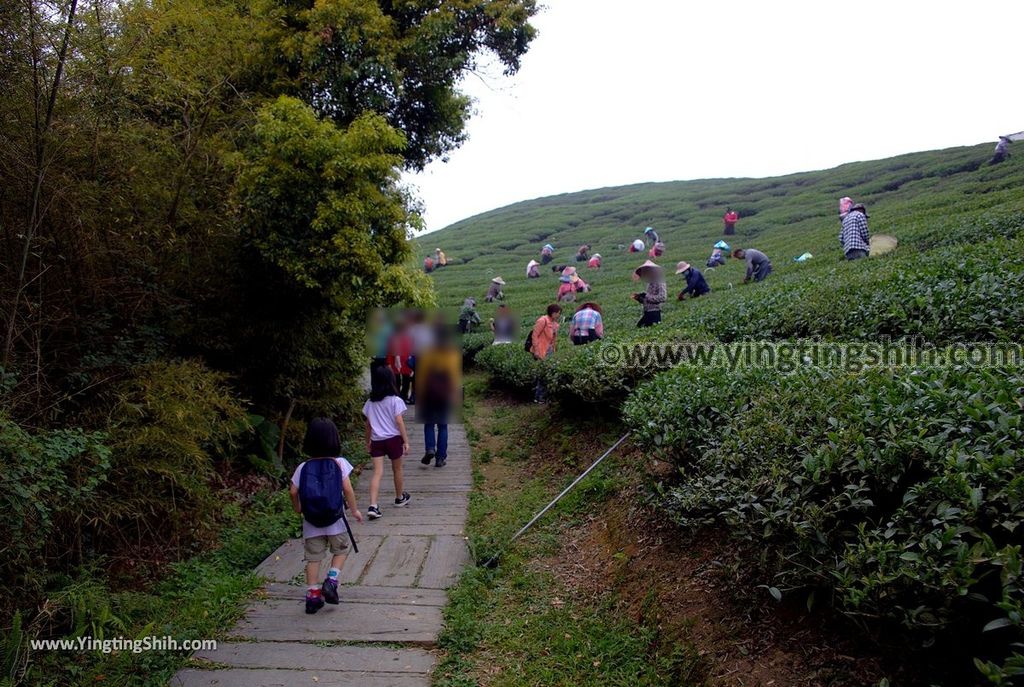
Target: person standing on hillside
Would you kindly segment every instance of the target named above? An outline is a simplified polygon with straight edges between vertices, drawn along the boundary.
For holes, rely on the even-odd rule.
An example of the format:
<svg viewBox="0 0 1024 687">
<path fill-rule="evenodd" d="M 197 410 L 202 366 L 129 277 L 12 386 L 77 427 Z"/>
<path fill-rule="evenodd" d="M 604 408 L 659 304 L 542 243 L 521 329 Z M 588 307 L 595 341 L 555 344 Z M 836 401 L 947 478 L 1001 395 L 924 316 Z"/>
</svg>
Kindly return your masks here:
<svg viewBox="0 0 1024 687">
<path fill-rule="evenodd" d="M 580 246 L 576 254 L 575 259 L 576 262 L 586 262 L 589 258 L 589 254 L 591 248 L 589 244 L 585 244 Z"/>
<path fill-rule="evenodd" d="M 584 345 L 603 338 L 604 332 L 603 320 L 600 308 L 597 304 L 590 302 L 581 304 L 572 319 L 569 334 L 574 345 Z"/>
<path fill-rule="evenodd" d="M 684 261 L 682 261 L 677 264 L 676 274 L 683 276 L 686 281 L 686 286 L 678 295 L 677 300 L 684 300 L 688 297 L 693 298 L 697 298 L 710 292 L 710 288 L 705 279 L 701 271 Z"/>
<path fill-rule="evenodd" d="M 540 278 L 539 263 L 535 260 L 530 260 L 527 266 L 526 273 L 526 277 L 529 279 Z"/>
<path fill-rule="evenodd" d="M 734 258 L 746 261 L 746 272 L 743 283 L 747 283 L 751 281 L 760 282 L 764 280 L 772 271 L 772 265 L 768 257 L 761 251 L 754 249 L 741 249 L 737 248 L 732 254 Z"/>
<path fill-rule="evenodd" d="M 438 268 L 447 266 L 447 258 L 444 252 L 443 252 L 439 247 L 435 249 L 435 261 Z"/>
<path fill-rule="evenodd" d="M 560 326 L 558 320 L 563 308 L 557 304 L 552 304 L 547 307 L 546 314 L 538 318 L 529 336 L 529 352 L 538 360 L 544 360 L 555 352 L 557 345 L 557 336 Z M 539 371 L 535 388 L 535 403 L 541 403 L 545 402 L 546 392 L 543 379 L 543 371 Z"/>
<path fill-rule="evenodd" d="M 643 314 L 636 326 L 640 328 L 654 325 L 661 322 L 661 309 L 667 298 L 667 286 L 662 268 L 649 259 L 634 272 L 634 279 L 643 281 L 646 285 L 645 291 L 633 294 L 633 298 L 643 306 Z"/>
<path fill-rule="evenodd" d="M 868 257 L 870 250 L 870 237 L 868 225 L 868 216 L 864 204 L 856 204 L 851 206 L 849 211 L 842 220 L 839 238 L 844 253 L 845 259 L 850 261 Z"/>
<path fill-rule="evenodd" d="M 628 249 L 630 253 L 638 253 L 643 251 L 645 247 L 644 241 L 640 239 L 635 239 L 630 245 Z"/>
<path fill-rule="evenodd" d="M 431 256 L 427 256 L 424 260 L 423 264 L 425 273 L 429 274 L 434 271 L 435 265 L 434 260 Z"/>
<path fill-rule="evenodd" d="M 724 228 L 724 235 L 734 235 L 736 225 L 739 219 L 739 214 L 730 207 L 729 207 L 723 216 Z"/>
<path fill-rule="evenodd" d="M 661 241 L 660 237 L 656 231 L 651 227 L 646 227 L 644 231 L 644 238 L 645 242 L 649 240 L 652 246 L 657 243 Z"/>
<path fill-rule="evenodd" d="M 599 269 L 601 266 L 602 257 L 599 253 L 595 253 L 591 257 L 588 263 L 588 268 L 593 269 Z"/>
<path fill-rule="evenodd" d="M 990 161 L 990 165 L 998 164 L 1006 160 L 1010 156 L 1009 149 L 1010 139 L 1005 136 L 1000 136 L 999 141 L 996 145 L 993 158 Z"/>
<path fill-rule="evenodd" d="M 491 283 L 485 297 L 486 302 L 492 302 L 496 300 L 504 300 L 504 294 L 501 287 L 505 285 L 505 282 L 499 275 L 491 280 Z"/>
</svg>

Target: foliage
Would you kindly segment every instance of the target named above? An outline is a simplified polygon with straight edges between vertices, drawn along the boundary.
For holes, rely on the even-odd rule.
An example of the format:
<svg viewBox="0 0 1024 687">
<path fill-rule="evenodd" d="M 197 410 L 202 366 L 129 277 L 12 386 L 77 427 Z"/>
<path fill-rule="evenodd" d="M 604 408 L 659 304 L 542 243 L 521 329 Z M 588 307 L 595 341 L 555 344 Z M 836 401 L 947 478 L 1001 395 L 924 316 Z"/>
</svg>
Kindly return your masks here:
<svg viewBox="0 0 1024 687">
<path fill-rule="evenodd" d="M 1020 583 L 1020 537 L 1024 522 L 1024 454 L 1024 410 L 1019 401 L 1024 390 L 1022 369 L 872 369 L 859 373 L 811 369 L 785 375 L 755 368 L 725 373 L 685 366 L 661 375 L 638 390 L 625 406 L 624 413 L 641 443 L 672 458 L 680 467 L 680 481 L 667 491 L 665 503 L 685 529 L 722 525 L 756 555 L 762 581 L 787 596 L 815 594 L 855 617 L 882 618 L 902 626 L 924 645 L 964 645 L 992 660 L 1006 658 L 1009 641 L 1020 640 L 1024 596 Z"/>
<path fill-rule="evenodd" d="M 6 614 L 21 597 L 39 593 L 46 579 L 39 573 L 46 568 L 46 561 L 53 560 L 66 567 L 68 554 L 82 556 L 82 528 L 101 500 L 101 491 L 109 480 L 111 471 L 111 452 L 103 434 L 74 429 L 31 432 L 0 413 L 0 506 L 6 515 L 6 524 L 0 537 L 0 548 L 4 553 L 0 570 L 6 582 L 0 598 L 0 607 Z"/>
<path fill-rule="evenodd" d="M 110 478 L 104 487 L 102 511 L 92 513 L 93 523 L 105 537 L 113 539 L 128 537 L 132 533 L 161 531 L 161 539 L 173 545 L 190 542 L 215 525 L 214 515 L 217 503 L 210 485 L 215 475 L 215 458 L 231 454 L 237 436 L 248 427 L 245 410 L 231 393 L 224 374 L 211 371 L 195 360 L 153 363 L 139 368 L 112 392 L 109 428 L 113 457 Z"/>
<path fill-rule="evenodd" d="M 270 399 L 277 395 L 300 399 L 315 409 L 330 408 L 342 400 L 351 400 L 358 389 L 351 383 L 365 359 L 362 330 L 372 308 L 399 302 L 424 306 L 431 297 L 414 274 L 402 267 L 409 254 L 405 232 L 417 222 L 409 200 L 397 185 L 397 168 L 405 139 L 376 115 L 365 115 L 343 132 L 329 122 L 318 120 L 312 109 L 294 98 L 281 97 L 261 110 L 254 132 L 254 141 L 241 158 L 238 185 L 243 237 L 259 262 L 262 277 L 248 286 L 255 316 L 244 324 L 251 367 L 270 356 L 282 361 L 275 375 L 265 378 L 257 397 Z"/>
<path fill-rule="evenodd" d="M 740 364 L 732 370 L 669 356 L 632 365 L 602 365 L 637 344 L 709 342 L 731 353 L 744 341 L 795 345 L 808 341 L 864 342 L 911 337 L 941 349 L 957 342 L 1019 342 L 1024 334 L 1024 239 L 1023 164 L 983 167 L 989 145 L 910 155 L 773 179 L 708 180 L 602 189 L 531 201 L 486 213 L 431 235 L 430 244 L 445 247 L 454 264 L 433 274 L 442 305 L 453 309 L 468 295 L 480 295 L 491 277 L 504 275 L 506 301 L 529 324 L 555 296 L 557 274 L 531 280 L 509 269 L 510 259 L 524 267 L 546 241 L 556 245 L 555 263 L 570 262 L 577 245 L 588 243 L 605 258 L 600 271 L 582 270 L 604 312 L 606 342 L 580 347 L 567 346 L 565 321 L 558 352 L 541 367 L 513 347 L 491 347 L 476 357 L 497 382 L 527 389 L 539 373 L 566 410 L 590 401 L 592 408 L 622 407 L 626 422 L 647 449 L 678 462 L 679 480 L 662 485 L 655 497 L 689 537 L 709 526 L 729 534 L 740 547 L 745 580 L 796 606 L 832 604 L 872 634 L 887 629 L 899 632 L 915 647 L 930 646 L 951 672 L 935 679 L 963 685 L 983 675 L 994 684 L 1010 684 L 1020 670 L 1021 602 L 1019 567 L 1022 507 L 1020 444 L 1023 378 L 1019 369 L 769 369 Z M 776 272 L 763 284 L 739 285 L 743 267 L 737 260 L 705 273 L 713 293 L 694 301 L 667 303 L 662 325 L 643 331 L 634 328 L 639 311 L 628 296 L 637 288 L 628 275 L 640 260 L 625 253 L 625 245 L 648 225 L 655 225 L 668 247 L 666 266 L 681 258 L 700 266 L 722 231 L 720 216 L 729 203 L 743 215 L 733 245 L 758 247 L 772 257 Z M 837 245 L 836 199 L 844 194 L 869 204 L 872 231 L 897 235 L 901 246 L 891 255 L 850 264 L 842 262 Z M 816 256 L 805 264 L 790 260 L 807 250 Z"/>
<path fill-rule="evenodd" d="M 59 634 L 60 627 L 73 632 L 76 625 L 112 622 L 117 624 L 116 634 L 130 637 L 171 636 L 178 639 L 217 638 L 239 619 L 244 602 L 262 583 L 251 570 L 289 536 L 297 536 L 300 521 L 296 518 L 286 492 L 278 491 L 271 495 L 260 494 L 240 502 L 232 502 L 223 508 L 224 529 L 215 548 L 174 565 L 166 578 L 153 584 L 122 591 L 110 588 L 97 573 L 84 574 L 52 599 L 53 627 Z M 60 685 L 92 685 L 98 682 L 127 687 L 167 683 L 188 658 L 184 653 L 162 652 L 99 654 L 55 654 L 36 654 L 25 680 L 25 684 L 44 684 L 44 678 Z"/>
<path fill-rule="evenodd" d="M 330 0 L 326 2 L 272 3 L 270 13 L 288 31 L 275 31 L 273 35 L 284 58 L 280 79 L 289 93 L 303 97 L 316 107 L 318 112 L 344 129 L 366 112 L 379 113 L 394 128 L 404 132 L 410 145 L 403 151 L 410 167 L 421 168 L 431 159 L 445 155 L 465 141 L 464 125 L 470 114 L 471 101 L 457 89 L 465 72 L 476 68 L 479 53 L 493 54 L 508 74 L 515 73 L 536 32 L 528 22 L 538 10 L 535 0 L 467 0 L 435 2 L 417 0 L 395 3 L 372 0 Z"/>
</svg>

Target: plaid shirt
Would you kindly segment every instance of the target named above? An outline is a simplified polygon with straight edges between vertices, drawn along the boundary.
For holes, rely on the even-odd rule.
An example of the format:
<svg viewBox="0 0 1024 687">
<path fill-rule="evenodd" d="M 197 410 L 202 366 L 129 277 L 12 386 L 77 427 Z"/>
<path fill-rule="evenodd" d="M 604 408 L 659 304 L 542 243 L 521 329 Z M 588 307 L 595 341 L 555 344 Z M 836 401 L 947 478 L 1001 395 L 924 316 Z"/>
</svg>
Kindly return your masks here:
<svg viewBox="0 0 1024 687">
<path fill-rule="evenodd" d="M 596 331 L 598 327 L 602 322 L 602 315 L 589 307 L 578 312 L 573 317 L 570 331 L 572 335 L 578 333 L 584 334 L 591 330 Z"/>
<path fill-rule="evenodd" d="M 851 211 L 843 218 L 839 238 L 845 253 L 856 250 L 870 251 L 870 238 L 867 219 L 861 211 Z"/>
</svg>

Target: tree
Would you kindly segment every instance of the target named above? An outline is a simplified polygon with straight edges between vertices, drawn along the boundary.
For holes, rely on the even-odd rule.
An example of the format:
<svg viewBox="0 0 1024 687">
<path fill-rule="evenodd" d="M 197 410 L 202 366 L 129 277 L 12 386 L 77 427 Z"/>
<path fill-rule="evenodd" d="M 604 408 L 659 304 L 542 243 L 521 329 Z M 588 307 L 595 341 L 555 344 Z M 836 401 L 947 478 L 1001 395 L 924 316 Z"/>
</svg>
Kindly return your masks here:
<svg viewBox="0 0 1024 687">
<path fill-rule="evenodd" d="M 284 59 L 279 80 L 287 93 L 298 96 L 343 128 L 367 111 L 377 112 L 406 136 L 405 161 L 410 168 L 420 169 L 433 159 L 447 154 L 465 141 L 464 127 L 470 113 L 470 100 L 458 90 L 463 75 L 477 67 L 480 54 L 489 53 L 501 63 L 508 74 L 516 72 L 536 32 L 529 21 L 537 12 L 536 0 L 304 0 L 289 2 L 269 2 L 270 11 L 279 17 L 274 39 Z"/>
<path fill-rule="evenodd" d="M 409 231 L 420 223 L 409 197 L 398 184 L 405 138 L 376 114 L 364 114 L 343 131 L 330 121 L 318 119 L 312 108 L 296 99 L 283 96 L 261 108 L 254 131 L 254 141 L 241 155 L 237 188 L 243 236 L 253 278 L 247 281 L 246 328 L 249 332 L 246 359 L 254 372 L 266 359 L 279 361 L 272 374 L 261 379 L 258 397 L 296 399 L 318 408 L 332 408 L 358 391 L 352 382 L 365 357 L 363 329 L 372 308 L 400 303 L 425 306 L 433 296 L 419 272 L 406 266 L 410 254 Z"/>
</svg>

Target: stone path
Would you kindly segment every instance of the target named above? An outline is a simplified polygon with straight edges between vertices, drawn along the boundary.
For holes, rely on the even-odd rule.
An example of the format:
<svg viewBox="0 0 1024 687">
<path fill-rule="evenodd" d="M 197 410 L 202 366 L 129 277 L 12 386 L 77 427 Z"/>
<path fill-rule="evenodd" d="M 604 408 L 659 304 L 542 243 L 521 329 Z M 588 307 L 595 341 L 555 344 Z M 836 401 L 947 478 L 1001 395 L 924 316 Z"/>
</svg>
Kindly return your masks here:
<svg viewBox="0 0 1024 687">
<path fill-rule="evenodd" d="M 463 425 L 450 425 L 449 462 L 444 469 L 422 467 L 418 460 L 424 453 L 422 425 L 407 421 L 410 437 L 410 452 L 405 465 L 406 489 L 413 497 L 407 509 L 389 508 L 394 492 L 389 470 L 385 475 L 381 492 L 382 519 L 360 524 L 351 521 L 360 551 L 350 556 L 341 574 L 340 606 L 326 606 L 314 616 L 304 614 L 304 569 L 301 540 L 289 540 L 257 568 L 267 580 L 264 598 L 255 602 L 216 650 L 195 653 L 196 666 L 180 671 L 170 683 L 177 687 L 276 687 L 309 685 L 319 687 L 427 687 L 436 658 L 431 651 L 442 628 L 442 611 L 447 601 L 446 589 L 454 583 L 470 559 L 463 531 L 472 479 L 468 446 Z M 360 476 L 356 496 L 363 513 L 368 505 L 370 470 Z"/>
</svg>

